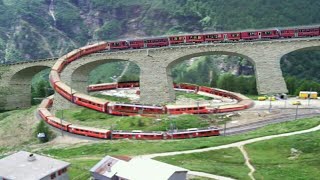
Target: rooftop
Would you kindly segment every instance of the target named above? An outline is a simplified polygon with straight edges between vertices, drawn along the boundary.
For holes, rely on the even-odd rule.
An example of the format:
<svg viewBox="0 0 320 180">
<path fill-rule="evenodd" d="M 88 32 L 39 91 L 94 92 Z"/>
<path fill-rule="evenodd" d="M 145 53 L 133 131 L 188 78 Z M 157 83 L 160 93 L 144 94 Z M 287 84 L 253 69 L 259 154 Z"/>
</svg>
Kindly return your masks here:
<svg viewBox="0 0 320 180">
<path fill-rule="evenodd" d="M 0 159 L 0 177 L 3 177 L 7 179 L 14 179 L 18 180 L 22 179 L 27 180 L 31 180 L 40 179 L 57 171 L 64 168 L 69 166 L 70 164 L 66 162 L 39 155 L 35 154 L 33 154 L 32 161 L 29 161 L 30 155 L 31 153 L 23 151 L 20 151 L 16 153 L 6 157 L 2 159 Z"/>
<path fill-rule="evenodd" d="M 133 158 L 129 161 L 124 161 L 111 156 L 107 156 L 104 158 L 89 171 L 95 172 L 110 178 L 114 176 L 114 175 L 123 178 L 133 180 L 148 180 L 151 178 L 154 180 L 166 180 L 170 178 L 175 172 L 187 172 L 186 169 L 171 165 L 154 160 L 146 158 L 138 157 Z M 158 170 L 161 169 L 161 171 Z"/>
</svg>

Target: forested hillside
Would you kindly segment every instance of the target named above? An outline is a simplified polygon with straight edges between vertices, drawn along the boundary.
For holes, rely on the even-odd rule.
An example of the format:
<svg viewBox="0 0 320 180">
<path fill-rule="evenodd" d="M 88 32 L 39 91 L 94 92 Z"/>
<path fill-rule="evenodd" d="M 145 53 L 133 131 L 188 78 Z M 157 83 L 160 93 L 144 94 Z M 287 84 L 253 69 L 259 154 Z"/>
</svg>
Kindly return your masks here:
<svg viewBox="0 0 320 180">
<path fill-rule="evenodd" d="M 230 0 L 135 0 L 55 0 L 0 0 L 0 61 L 17 61 L 29 59 L 37 59 L 61 56 L 72 49 L 80 47 L 88 43 L 101 40 L 126 39 L 180 33 L 189 33 L 210 31 L 252 29 L 316 24 L 320 24 L 319 12 L 320 8 L 320 1 L 310 0 Z M 212 74 L 207 74 L 215 71 L 219 74 L 228 71 L 236 75 L 249 75 L 251 65 L 241 65 L 242 59 L 235 57 L 224 57 L 225 60 L 238 59 L 238 61 L 230 61 L 226 64 L 220 57 L 214 56 L 215 60 L 205 61 L 200 66 L 192 65 L 191 69 L 184 64 L 175 67 L 181 71 L 173 70 L 175 81 L 185 81 L 203 84 L 217 83 L 218 81 L 212 82 Z M 282 62 L 282 67 L 285 75 L 319 81 L 319 73 L 315 73 L 320 67 L 320 53 L 314 52 L 297 52 L 286 56 Z M 96 70 L 91 76 L 91 82 L 100 82 L 113 81 L 110 77 L 118 76 L 124 66 L 123 62 L 100 67 L 106 74 Z M 137 78 L 137 69 L 131 64 L 128 72 L 123 78 L 131 77 Z M 201 69 L 201 67 L 206 68 L 208 64 L 211 69 Z"/>
</svg>

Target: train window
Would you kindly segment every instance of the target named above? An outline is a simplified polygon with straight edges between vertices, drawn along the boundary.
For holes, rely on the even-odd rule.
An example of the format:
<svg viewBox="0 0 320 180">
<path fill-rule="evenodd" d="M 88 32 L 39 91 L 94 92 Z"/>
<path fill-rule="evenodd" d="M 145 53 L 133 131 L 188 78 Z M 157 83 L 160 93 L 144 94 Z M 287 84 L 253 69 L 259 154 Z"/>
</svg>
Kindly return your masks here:
<svg viewBox="0 0 320 180">
<path fill-rule="evenodd" d="M 233 37 L 238 37 L 240 35 L 236 33 L 235 33 L 230 35 Z"/>
<path fill-rule="evenodd" d="M 255 36 L 256 33 L 254 32 L 248 32 L 248 35 L 251 36 Z"/>
<path fill-rule="evenodd" d="M 271 35 L 272 33 L 272 31 L 271 31 L 262 32 L 266 35 Z"/>
</svg>

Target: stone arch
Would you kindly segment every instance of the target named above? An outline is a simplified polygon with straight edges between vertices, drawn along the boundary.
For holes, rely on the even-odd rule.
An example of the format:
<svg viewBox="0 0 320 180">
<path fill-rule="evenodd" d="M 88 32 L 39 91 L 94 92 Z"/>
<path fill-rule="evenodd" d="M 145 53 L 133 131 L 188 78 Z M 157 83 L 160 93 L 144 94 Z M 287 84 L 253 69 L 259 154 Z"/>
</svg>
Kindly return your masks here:
<svg viewBox="0 0 320 180">
<path fill-rule="evenodd" d="M 89 74 L 95 69 L 101 65 L 114 62 L 131 62 L 137 64 L 134 62 L 129 60 L 121 59 L 100 59 L 102 60 L 91 61 L 93 62 L 88 62 L 77 67 L 73 69 L 73 72 L 71 73 L 70 86 L 71 86 L 78 91 L 82 92 L 86 92 L 86 87 L 88 84 Z"/>
<path fill-rule="evenodd" d="M 170 62 L 167 67 L 167 71 L 170 71 L 170 74 L 174 66 L 183 61 L 188 60 L 192 58 L 205 56 L 216 55 L 225 55 L 239 57 L 243 58 L 247 60 L 252 64 L 255 75 L 256 81 L 257 79 L 257 77 L 256 72 L 257 74 L 255 67 L 255 61 L 250 57 L 244 54 L 239 53 L 230 51 L 215 51 L 210 50 L 206 51 L 193 53 L 185 54 L 183 56 L 179 57 L 176 59 Z"/>
<path fill-rule="evenodd" d="M 7 98 L 7 109 L 27 108 L 31 106 L 31 82 L 33 77 L 38 73 L 46 69 L 50 69 L 50 66 L 44 65 L 34 65 L 36 66 L 32 66 L 24 68 L 19 69 L 18 71 L 12 72 L 13 75 L 8 79 L 10 79 L 8 84 L 10 89 L 11 93 Z"/>
</svg>

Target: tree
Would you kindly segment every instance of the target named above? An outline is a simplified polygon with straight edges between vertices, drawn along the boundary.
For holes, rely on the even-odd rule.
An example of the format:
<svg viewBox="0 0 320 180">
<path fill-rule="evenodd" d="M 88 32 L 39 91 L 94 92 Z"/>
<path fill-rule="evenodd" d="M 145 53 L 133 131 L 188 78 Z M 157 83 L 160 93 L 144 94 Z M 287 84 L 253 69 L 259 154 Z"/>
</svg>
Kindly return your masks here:
<svg viewBox="0 0 320 180">
<path fill-rule="evenodd" d="M 42 138 L 39 140 L 43 143 L 47 142 L 52 139 L 54 138 L 54 134 L 53 133 L 48 127 L 42 119 L 37 126 L 35 131 L 34 133 L 36 137 L 39 133 L 44 133 L 45 135 L 46 136 Z"/>
</svg>

